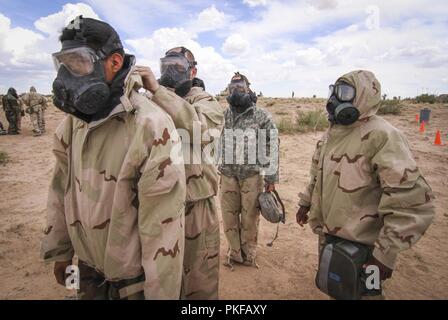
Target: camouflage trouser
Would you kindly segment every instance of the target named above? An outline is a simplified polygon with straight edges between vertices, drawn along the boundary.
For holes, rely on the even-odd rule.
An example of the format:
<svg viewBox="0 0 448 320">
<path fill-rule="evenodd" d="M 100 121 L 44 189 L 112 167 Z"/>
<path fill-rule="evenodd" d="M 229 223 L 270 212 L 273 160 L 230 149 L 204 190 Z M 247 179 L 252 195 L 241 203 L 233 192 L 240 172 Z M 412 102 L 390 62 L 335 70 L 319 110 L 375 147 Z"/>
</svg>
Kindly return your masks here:
<svg viewBox="0 0 448 320">
<path fill-rule="evenodd" d="M 112 282 L 106 281 L 103 275 L 81 261 L 78 263 L 80 279 L 80 288 L 77 293 L 77 299 L 82 300 L 144 300 L 143 283 L 144 279 L 143 275 L 135 279 Z"/>
<path fill-rule="evenodd" d="M 2 123 L 0 121 L 0 134 L 4 135 L 5 133 L 6 135 L 6 131 L 5 131 Z"/>
<path fill-rule="evenodd" d="M 33 132 L 36 134 L 40 134 L 45 132 L 45 127 L 44 112 L 41 106 L 34 106 L 31 114 L 30 115 L 31 122 L 33 127 Z"/>
<path fill-rule="evenodd" d="M 21 131 L 21 127 L 22 117 L 21 110 L 19 110 L 17 114 L 17 127 L 19 134 Z"/>
<path fill-rule="evenodd" d="M 256 175 L 240 181 L 235 177 L 229 177 L 221 175 L 221 183 L 220 196 L 225 236 L 226 236 L 229 247 L 227 256 L 230 259 L 241 263 L 246 262 L 255 264 L 257 242 L 260 211 L 258 200 L 258 196 L 263 190 L 264 185 L 262 176 Z"/>
<path fill-rule="evenodd" d="M 17 124 L 18 114 L 21 112 L 13 109 L 7 109 L 9 110 L 5 110 L 5 115 L 7 120 L 9 124 L 8 129 L 8 134 L 17 134 L 18 132 Z"/>
<path fill-rule="evenodd" d="M 363 296 L 362 295 L 361 300 L 384 300 L 386 299 L 385 294 L 385 283 L 383 280 L 381 283 L 381 294 L 377 295 Z M 318 240 L 318 251 L 319 261 L 320 259 L 320 254 L 323 249 L 325 246 L 325 238 L 323 235 L 319 235 Z M 335 299 L 330 297 L 331 301 Z M 320 265 L 320 260 L 319 263 Z"/>
<path fill-rule="evenodd" d="M 185 224 L 185 250 L 183 266 L 183 275 L 182 282 L 181 299 L 196 300 L 203 300 L 218 299 L 219 269 L 219 256 L 220 238 L 218 213 L 214 197 L 193 202 L 186 203 Z"/>
</svg>

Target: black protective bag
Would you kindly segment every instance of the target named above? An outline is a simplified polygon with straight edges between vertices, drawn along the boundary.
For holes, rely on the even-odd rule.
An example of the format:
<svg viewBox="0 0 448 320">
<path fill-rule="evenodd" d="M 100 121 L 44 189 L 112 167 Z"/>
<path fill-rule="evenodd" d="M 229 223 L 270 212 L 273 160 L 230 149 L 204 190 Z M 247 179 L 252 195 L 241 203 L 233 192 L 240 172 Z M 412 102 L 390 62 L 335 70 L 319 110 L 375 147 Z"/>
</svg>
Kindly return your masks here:
<svg viewBox="0 0 448 320">
<path fill-rule="evenodd" d="M 372 247 L 326 234 L 325 244 L 320 254 L 319 266 L 315 281 L 318 288 L 323 292 L 333 298 L 344 300 L 359 300 L 363 294 L 378 294 L 378 292 L 367 292 L 365 281 L 366 277 L 363 266 L 369 259 L 372 253 Z"/>
</svg>

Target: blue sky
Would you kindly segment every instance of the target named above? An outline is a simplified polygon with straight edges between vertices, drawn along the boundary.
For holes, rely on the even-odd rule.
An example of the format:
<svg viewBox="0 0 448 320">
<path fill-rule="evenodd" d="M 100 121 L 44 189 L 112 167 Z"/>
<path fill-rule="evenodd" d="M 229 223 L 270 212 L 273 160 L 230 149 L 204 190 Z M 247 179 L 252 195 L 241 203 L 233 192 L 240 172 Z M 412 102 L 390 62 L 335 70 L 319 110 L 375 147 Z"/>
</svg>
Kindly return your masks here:
<svg viewBox="0 0 448 320">
<path fill-rule="evenodd" d="M 198 61 L 198 76 L 205 80 L 207 89 L 216 94 L 225 87 L 233 73 L 238 70 L 248 76 L 254 90 L 269 96 L 289 96 L 293 90 L 297 96 L 326 96 L 328 85 L 345 73 L 355 69 L 367 69 L 374 72 L 382 84 L 383 91 L 390 96 L 414 96 L 423 92 L 448 93 L 448 41 L 446 35 L 448 28 L 448 5 L 445 0 L 433 0 L 430 5 L 424 0 L 373 1 L 369 0 L 241 0 L 226 1 L 190 0 L 179 2 L 159 0 L 86 0 L 80 1 L 0 0 L 0 93 L 4 92 L 12 85 L 22 92 L 34 84 L 41 92 L 48 93 L 55 75 L 49 55 L 60 48 L 57 39 L 59 30 L 78 14 L 108 21 L 119 33 L 127 51 L 137 56 L 137 63 L 150 66 L 158 74 L 158 60 L 168 48 L 180 45 L 188 46 L 194 53 Z"/>
</svg>

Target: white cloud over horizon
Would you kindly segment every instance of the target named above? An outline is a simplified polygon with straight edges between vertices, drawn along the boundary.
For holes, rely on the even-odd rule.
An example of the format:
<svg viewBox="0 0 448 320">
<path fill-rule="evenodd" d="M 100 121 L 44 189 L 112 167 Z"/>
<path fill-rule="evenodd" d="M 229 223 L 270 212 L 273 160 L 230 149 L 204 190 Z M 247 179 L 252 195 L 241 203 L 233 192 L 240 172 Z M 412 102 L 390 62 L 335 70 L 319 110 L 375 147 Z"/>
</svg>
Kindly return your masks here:
<svg viewBox="0 0 448 320">
<path fill-rule="evenodd" d="M 124 3 L 105 1 L 87 1 L 83 3 L 68 3 L 54 13 L 36 20 L 33 29 L 17 27 L 5 12 L 0 12 L 0 92 L 6 91 L 8 87 L 15 86 L 22 92 L 34 84 L 43 92 L 49 92 L 54 75 L 50 54 L 59 49 L 57 38 L 61 28 L 78 14 L 95 18 L 101 18 L 117 28 L 128 51 L 136 55 L 138 64 L 148 65 L 158 74 L 159 60 L 166 50 L 182 44 L 192 50 L 198 62 L 198 76 L 204 80 L 210 93 L 217 93 L 223 89 L 235 70 L 244 73 L 251 79 L 253 89 L 267 96 L 289 96 L 293 90 L 296 96 L 326 96 L 327 87 L 341 75 L 355 69 L 368 69 L 374 72 L 382 84 L 383 91 L 390 96 L 415 96 L 426 90 L 439 94 L 448 92 L 448 42 L 446 38 L 448 7 L 444 0 L 435 0 L 429 5 L 421 0 L 378 1 L 376 6 L 372 6 L 370 0 L 311 0 L 288 1 L 244 0 L 227 7 L 203 0 L 200 9 L 181 12 L 187 8 L 177 3 L 168 7 L 164 1 L 130 0 Z M 156 15 L 169 17 L 165 25 L 160 23 L 149 28 L 142 24 L 145 18 L 143 6 L 150 5 L 158 10 Z M 176 20 L 176 14 L 183 19 Z"/>
</svg>

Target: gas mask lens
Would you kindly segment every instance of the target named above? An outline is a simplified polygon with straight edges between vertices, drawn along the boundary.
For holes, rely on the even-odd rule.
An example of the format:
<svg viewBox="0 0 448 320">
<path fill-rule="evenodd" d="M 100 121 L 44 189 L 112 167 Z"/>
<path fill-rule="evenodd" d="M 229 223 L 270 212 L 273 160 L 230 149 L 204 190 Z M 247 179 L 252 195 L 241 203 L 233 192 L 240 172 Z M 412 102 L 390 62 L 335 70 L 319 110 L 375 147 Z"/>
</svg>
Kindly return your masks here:
<svg viewBox="0 0 448 320">
<path fill-rule="evenodd" d="M 188 61 L 185 57 L 178 55 L 175 55 L 171 56 L 167 56 L 163 58 L 160 59 L 160 68 L 161 74 L 167 73 L 166 72 L 168 68 L 173 69 L 180 73 L 186 73 L 190 66 Z"/>
<path fill-rule="evenodd" d="M 94 63 L 99 60 L 99 59 L 93 50 L 89 48 L 82 47 L 66 50 L 55 53 L 52 55 L 56 70 L 57 72 L 63 64 L 74 76 L 84 76 L 89 74 L 93 72 L 94 68 Z"/>
<path fill-rule="evenodd" d="M 238 80 L 240 81 L 232 81 L 229 85 L 229 93 L 232 94 L 233 92 L 237 92 L 246 93 L 248 90 L 246 83 L 242 80 Z"/>
<path fill-rule="evenodd" d="M 347 84 L 343 83 L 338 83 L 340 84 L 330 85 L 329 88 L 329 93 L 328 98 L 329 98 L 334 94 L 339 101 L 344 102 L 350 102 L 354 100 L 356 93 L 355 88 Z"/>
</svg>

